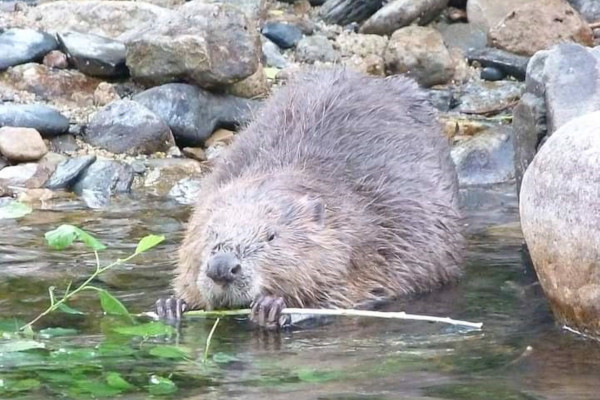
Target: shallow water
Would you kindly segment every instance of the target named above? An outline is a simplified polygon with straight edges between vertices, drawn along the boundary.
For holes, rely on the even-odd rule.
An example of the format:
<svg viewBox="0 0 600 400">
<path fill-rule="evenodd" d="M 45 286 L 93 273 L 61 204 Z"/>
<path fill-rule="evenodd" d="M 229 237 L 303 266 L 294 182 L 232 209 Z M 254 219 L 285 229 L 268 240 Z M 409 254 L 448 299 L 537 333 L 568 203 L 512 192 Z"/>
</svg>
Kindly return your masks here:
<svg viewBox="0 0 600 400">
<path fill-rule="evenodd" d="M 102 397 L 127 399 L 148 398 L 150 393 L 162 398 L 243 399 L 505 399 L 597 399 L 600 386 L 600 344 L 572 335 L 554 324 L 534 275 L 523 259 L 514 187 L 471 190 L 463 193 L 468 225 L 470 246 L 466 273 L 459 285 L 410 302 L 390 305 L 386 309 L 456 318 L 485 323 L 482 331 L 468 332 L 446 324 L 340 317 L 319 325 L 280 335 L 268 335 L 249 328 L 244 319 L 227 318 L 220 321 L 211 340 L 208 362 L 203 362 L 206 339 L 215 320 L 186 319 L 178 336 L 145 339 L 117 334 L 112 329 L 121 323 L 117 317 L 103 317 L 95 291 L 84 292 L 71 304 L 87 315 L 51 314 L 35 328 L 58 327 L 71 329 L 51 338 L 37 338 L 46 348 L 20 352 L 0 350 L 0 397 L 33 399 Z M 159 247 L 133 261 L 106 274 L 94 285 L 108 289 L 133 312 L 148 311 L 157 297 L 167 295 L 173 255 L 190 209 L 159 200 L 138 202 L 130 199 L 115 202 L 103 211 L 89 210 L 77 203 L 50 204 L 17 221 L 2 221 L 0 232 L 0 318 L 6 324 L 12 317 L 25 322 L 47 307 L 49 285 L 62 289 L 72 280 L 79 283 L 94 271 L 94 256 L 80 247 L 59 252 L 48 249 L 44 241 L 44 233 L 66 222 L 88 230 L 109 247 L 100 254 L 104 263 L 125 257 L 134 250 L 138 239 L 150 233 L 164 234 L 168 239 Z M 168 344 L 178 344 L 189 351 L 187 360 L 153 350 Z M 107 377 L 116 372 L 131 385 L 125 390 Z M 168 378 L 174 385 L 156 385 L 158 377 Z M 5 339 L 0 345 L 14 343 Z"/>
</svg>

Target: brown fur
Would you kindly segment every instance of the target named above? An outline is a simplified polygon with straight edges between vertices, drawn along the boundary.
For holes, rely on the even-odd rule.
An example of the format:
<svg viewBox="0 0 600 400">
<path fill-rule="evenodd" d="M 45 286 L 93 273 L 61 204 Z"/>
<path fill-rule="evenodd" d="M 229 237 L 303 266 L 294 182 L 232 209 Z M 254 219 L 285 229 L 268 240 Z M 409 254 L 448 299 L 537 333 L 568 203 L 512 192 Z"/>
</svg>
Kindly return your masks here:
<svg viewBox="0 0 600 400">
<path fill-rule="evenodd" d="M 340 68 L 308 71 L 278 91 L 266 101 L 256 117 L 239 135 L 204 181 L 180 251 L 174 284 L 176 295 L 185 300 L 190 308 L 221 308 L 246 306 L 258 295 L 282 296 L 289 307 L 355 307 L 370 301 L 392 299 L 400 296 L 431 291 L 459 277 L 464 242 L 459 215 L 456 173 L 450 157 L 448 141 L 442 135 L 434 111 L 413 81 L 403 77 L 373 78 Z M 215 285 L 205 274 L 207 258 L 216 251 L 234 252 L 242 264 L 242 277 L 225 288 Z M 266 239 L 274 232 L 277 236 L 270 242 Z"/>
</svg>

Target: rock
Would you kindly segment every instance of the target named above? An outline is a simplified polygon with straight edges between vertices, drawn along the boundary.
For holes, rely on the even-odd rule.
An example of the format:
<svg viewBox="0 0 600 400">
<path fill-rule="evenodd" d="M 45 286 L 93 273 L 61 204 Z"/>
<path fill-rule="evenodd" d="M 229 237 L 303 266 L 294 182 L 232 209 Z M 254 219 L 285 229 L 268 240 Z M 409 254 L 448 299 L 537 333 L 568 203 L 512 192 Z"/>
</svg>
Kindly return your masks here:
<svg viewBox="0 0 600 400">
<path fill-rule="evenodd" d="M 469 23 L 454 23 L 450 24 L 438 24 L 436 27 L 440 32 L 447 47 L 451 48 L 455 47 L 460 49 L 465 53 L 473 49 L 478 49 L 485 48 L 487 44 L 487 34 L 480 26 Z"/>
<path fill-rule="evenodd" d="M 93 94 L 94 90 L 100 82 L 98 79 L 87 76 L 78 71 L 72 70 L 67 70 L 53 69 L 41 64 L 24 64 L 9 69 L 4 75 L 7 80 L 15 89 L 34 93 L 38 99 L 42 100 L 53 101 L 63 100 L 73 102 L 78 106 L 89 105 L 93 105 Z"/>
<path fill-rule="evenodd" d="M 336 42 L 342 56 L 345 57 L 350 57 L 354 55 L 358 56 L 361 58 L 365 58 L 372 55 L 383 57 L 388 41 L 385 37 L 377 35 L 371 34 L 342 33 L 336 37 Z"/>
<path fill-rule="evenodd" d="M 38 131 L 32 128 L 18 128 L 5 126 L 0 129 L 0 153 L 9 160 L 17 162 L 36 161 L 42 158 L 48 151 L 47 147 Z"/>
<path fill-rule="evenodd" d="M 61 189 L 68 189 L 90 165 L 96 161 L 96 155 L 90 155 L 88 156 L 84 156 L 68 159 L 60 163 L 50 178 L 45 184 L 44 187 L 54 190 Z"/>
<path fill-rule="evenodd" d="M 456 100 L 453 91 L 449 89 L 442 89 L 444 90 L 436 89 L 432 89 L 425 92 L 427 95 L 430 102 L 434 107 L 440 111 L 444 112 L 448 112 L 452 108 L 456 107 Z"/>
<path fill-rule="evenodd" d="M 144 174 L 147 169 L 143 162 L 144 161 L 136 160 L 130 164 L 135 174 Z"/>
<path fill-rule="evenodd" d="M 94 100 L 94 105 L 100 106 L 104 106 L 112 102 L 121 99 L 118 92 L 114 85 L 106 82 L 101 82 L 97 87 L 94 92 L 93 96 Z"/>
<path fill-rule="evenodd" d="M 512 104 L 518 101 L 526 86 L 522 82 L 510 81 L 499 81 L 495 82 L 479 81 L 472 81 L 462 87 L 459 97 L 459 104 L 456 110 L 462 113 L 473 114 L 486 114 L 486 110 L 500 110 L 508 108 Z"/>
<path fill-rule="evenodd" d="M 500 1 L 494 0 L 468 0 L 466 7 L 468 19 L 471 24 L 480 26 L 486 33 L 492 28 L 499 24 L 502 20 L 514 10 L 522 5 L 539 1 L 537 0 L 504 0 Z"/>
<path fill-rule="evenodd" d="M 228 4 L 237 8 L 244 12 L 249 20 L 255 21 L 259 24 L 262 24 L 267 14 L 267 0 L 204 0 L 204 2 L 217 3 L 223 3 Z"/>
<path fill-rule="evenodd" d="M 474 71 L 469 66 L 463 52 L 458 48 L 450 48 L 448 49 L 454 68 L 454 73 L 452 79 L 454 83 L 459 85 L 465 83 L 471 79 L 474 75 L 473 74 Z"/>
<path fill-rule="evenodd" d="M 390 35 L 398 29 L 415 23 L 422 26 L 428 24 L 440 14 L 447 6 L 448 0 L 423 0 L 419 1 L 409 0 L 395 0 L 386 4 L 366 20 L 362 25 L 360 29 L 361 33 L 384 35 Z"/>
<path fill-rule="evenodd" d="M 511 181 L 514 177 L 512 130 L 506 126 L 499 126 L 496 130 L 488 131 L 466 140 L 453 147 L 451 151 L 452 158 L 456 166 L 460 187 L 487 185 L 503 183 Z"/>
<path fill-rule="evenodd" d="M 600 112 L 592 112 L 570 120 L 555 132 L 540 149 L 525 173 L 521 187 L 519 207 L 523 234 L 540 283 L 555 317 L 559 323 L 594 337 L 600 336 L 600 264 L 600 215 L 598 211 L 598 196 L 597 189 L 600 185 L 600 135 Z"/>
<path fill-rule="evenodd" d="M 38 163 L 21 163 L 21 164 L 10 166 L 0 169 L 0 186 L 11 187 L 25 187 L 25 185 L 29 180 L 33 178 L 38 170 Z"/>
<path fill-rule="evenodd" d="M 234 139 L 234 132 L 226 129 L 217 129 L 206 141 L 206 147 L 213 147 L 221 145 L 227 145 L 231 144 Z"/>
<path fill-rule="evenodd" d="M 134 96 L 132 99 L 151 110 L 169 125 L 177 142 L 181 146 L 201 146 L 214 130 L 221 126 L 235 126 L 247 122 L 251 115 L 251 111 L 256 109 L 260 103 L 254 101 L 227 95 L 214 94 L 191 85 L 179 83 L 171 83 L 149 89 Z"/>
<path fill-rule="evenodd" d="M 67 32 L 57 35 L 62 50 L 66 53 L 71 64 L 75 66 L 78 70 L 87 75 L 106 78 L 118 78 L 128 76 L 128 70 L 125 64 L 126 48 L 122 42 L 93 34 L 84 34 L 77 32 Z"/>
<path fill-rule="evenodd" d="M 112 0 L 90 0 L 83 2 L 64 0 L 43 3 L 29 10 L 28 14 L 34 20 L 45 30 L 49 32 L 60 32 L 73 31 L 103 36 L 116 39 L 124 33 L 132 30 L 149 21 L 155 21 L 159 18 L 173 13 L 173 11 L 144 2 L 136 2 Z"/>
<path fill-rule="evenodd" d="M 155 21 L 151 20 L 146 24 L 122 38 L 126 42 L 127 52 L 126 63 L 136 81 L 154 85 L 184 80 L 204 88 L 209 88 L 232 84 L 248 77 L 255 73 L 258 67 L 260 55 L 260 39 L 252 21 L 248 20 L 242 12 L 235 8 L 221 4 L 204 4 L 199 0 L 193 0 L 180 7 L 177 13 Z"/>
<path fill-rule="evenodd" d="M 203 148 L 198 147 L 186 147 L 182 149 L 184 155 L 195 160 L 200 161 L 206 161 L 206 155 Z"/>
<path fill-rule="evenodd" d="M 504 79 L 506 77 L 505 73 L 501 70 L 494 67 L 486 67 L 481 70 L 481 72 L 480 76 L 482 80 L 492 81 L 496 81 Z"/>
<path fill-rule="evenodd" d="M 299 42 L 303 35 L 302 31 L 297 27 L 291 24 L 279 22 L 269 22 L 264 25 L 261 32 L 264 36 L 283 49 L 292 48 Z"/>
<path fill-rule="evenodd" d="M 69 128 L 69 120 L 61 114 L 55 109 L 42 104 L 0 104 L 0 127 L 5 126 L 32 128 L 38 131 L 44 137 L 52 137 L 67 132 Z"/>
<path fill-rule="evenodd" d="M 274 43 L 265 37 L 263 37 L 262 42 L 262 51 L 264 59 L 264 62 L 267 66 L 282 69 L 288 67 L 289 63 L 284 57 L 281 53 L 278 46 Z"/>
<path fill-rule="evenodd" d="M 447 83 L 452 79 L 455 71 L 455 66 L 450 53 L 446 47 L 439 32 L 432 28 L 415 26 L 409 26 L 398 30 L 392 35 L 385 53 L 385 61 L 388 72 L 392 74 L 406 74 L 412 77 L 422 86 L 427 87 Z"/>
<path fill-rule="evenodd" d="M 66 54 L 58 50 L 53 50 L 45 55 L 43 59 L 43 64 L 49 68 L 64 69 L 68 68 L 68 62 Z"/>
<path fill-rule="evenodd" d="M 67 198 L 70 196 L 65 192 L 59 193 L 48 189 L 36 188 L 31 189 L 24 189 L 19 191 L 16 198 L 20 202 L 30 204 L 42 204 L 47 201 L 54 200 L 61 198 Z"/>
<path fill-rule="evenodd" d="M 227 87 L 225 93 L 244 98 L 264 98 L 269 94 L 270 88 L 265 72 L 261 64 L 260 63 L 257 71 L 251 76 L 233 84 Z"/>
<path fill-rule="evenodd" d="M 51 151 L 59 153 L 67 153 L 74 152 L 78 150 L 78 146 L 74 136 L 70 134 L 64 134 L 60 135 L 50 138 L 50 147 Z"/>
<path fill-rule="evenodd" d="M 469 62 L 476 62 L 485 67 L 492 67 L 503 71 L 505 74 L 510 75 L 519 80 L 525 80 L 527 66 L 529 61 L 529 57 L 521 56 L 501 50 L 487 47 L 480 49 L 472 49 L 466 52 L 466 56 Z"/>
<path fill-rule="evenodd" d="M 355 22 L 360 23 L 364 21 L 381 8 L 383 4 L 383 0 L 371 0 L 367 1 L 361 0 L 326 0 L 320 9 L 320 13 L 324 21 L 330 24 L 346 25 Z"/>
<path fill-rule="evenodd" d="M 54 37 L 46 33 L 28 29 L 11 28 L 0 33 L 0 71 L 16 65 L 34 61 L 41 61 L 44 56 L 51 51 L 56 49 L 58 45 Z"/>
<path fill-rule="evenodd" d="M 569 2 L 586 20 L 590 22 L 594 22 L 600 20 L 600 3 L 596 0 L 569 0 Z"/>
<path fill-rule="evenodd" d="M 182 179 L 175 184 L 168 193 L 168 197 L 173 199 L 181 204 L 193 205 L 198 199 L 200 194 L 201 186 L 201 180 L 197 178 L 188 178 L 190 177 Z"/>
<path fill-rule="evenodd" d="M 383 57 L 373 54 L 363 58 L 359 56 L 355 55 L 342 61 L 342 64 L 359 72 L 371 75 L 378 76 L 385 76 L 385 63 Z"/>
<path fill-rule="evenodd" d="M 97 160 L 81 173 L 78 180 L 73 186 L 73 191 L 82 198 L 89 208 L 100 208 L 107 205 L 114 194 L 129 192 L 132 184 L 134 175 L 133 170 L 130 166 L 117 161 L 109 160 Z"/>
<path fill-rule="evenodd" d="M 311 64 L 317 61 L 324 62 L 334 62 L 338 61 L 340 57 L 338 52 L 334 49 L 332 44 L 325 36 L 319 35 L 305 37 L 298 42 L 295 53 L 296 59 L 302 62 Z"/>
<path fill-rule="evenodd" d="M 567 42 L 575 42 L 589 46 L 593 46 L 593 36 L 592 31 L 585 20 L 564 0 L 544 0 L 543 5 L 538 2 L 531 2 L 517 8 L 489 32 L 489 42 L 491 46 L 522 55 L 530 56 L 541 50 L 547 49 L 556 44 Z"/>
<path fill-rule="evenodd" d="M 117 100 L 95 114 L 90 122 L 84 138 L 88 143 L 108 150 L 114 153 L 141 154 L 150 154 L 160 151 L 167 151 L 175 142 L 168 126 L 161 118 L 145 107 L 137 102 L 129 100 Z"/>
<path fill-rule="evenodd" d="M 188 159 L 151 159 L 144 162 L 147 168 L 147 172 L 140 185 L 135 185 L 134 190 L 141 191 L 147 194 L 160 197 L 167 196 L 176 184 L 183 179 L 193 177 L 199 178 L 203 172 L 200 163 L 194 160 Z"/>
</svg>

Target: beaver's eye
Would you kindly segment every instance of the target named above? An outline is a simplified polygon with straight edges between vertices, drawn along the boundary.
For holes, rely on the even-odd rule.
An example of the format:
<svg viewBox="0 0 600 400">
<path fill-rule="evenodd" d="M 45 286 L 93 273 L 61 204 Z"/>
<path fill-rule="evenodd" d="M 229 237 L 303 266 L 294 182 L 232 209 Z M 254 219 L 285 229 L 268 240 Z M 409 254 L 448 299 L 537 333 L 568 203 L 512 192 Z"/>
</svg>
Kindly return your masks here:
<svg viewBox="0 0 600 400">
<path fill-rule="evenodd" d="M 270 242 L 274 240 L 276 236 L 275 232 L 271 232 L 273 231 L 267 233 L 267 241 Z"/>
</svg>

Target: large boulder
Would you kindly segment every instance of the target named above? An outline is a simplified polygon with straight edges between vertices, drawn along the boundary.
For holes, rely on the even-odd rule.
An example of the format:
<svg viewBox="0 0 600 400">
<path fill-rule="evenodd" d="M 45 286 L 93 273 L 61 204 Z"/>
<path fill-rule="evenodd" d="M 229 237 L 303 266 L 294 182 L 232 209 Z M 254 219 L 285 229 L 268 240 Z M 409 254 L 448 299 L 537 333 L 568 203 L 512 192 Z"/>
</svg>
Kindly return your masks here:
<svg viewBox="0 0 600 400">
<path fill-rule="evenodd" d="M 252 21 L 247 18 L 244 13 L 235 7 L 224 4 L 206 4 L 199 0 L 194 0 L 183 5 L 175 13 L 156 20 L 150 20 L 145 24 L 121 37 L 127 48 L 126 63 L 132 76 L 141 83 L 154 85 L 178 81 L 185 81 L 206 88 L 230 85 L 254 74 L 258 68 L 261 51 L 261 45 L 259 35 Z"/>
<path fill-rule="evenodd" d="M 596 111 L 576 118 L 561 126 L 543 145 L 524 174 L 520 195 L 520 212 L 523 234 L 542 288 L 558 321 L 580 331 L 600 337 L 600 212 L 600 198 L 597 193 L 600 183 L 600 112 Z"/>
</svg>

